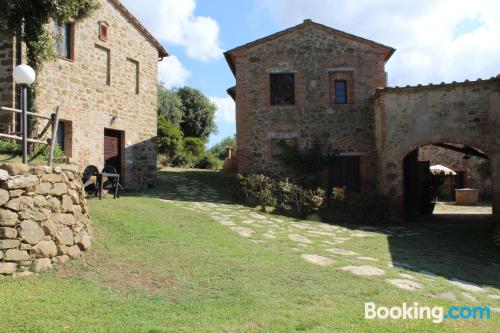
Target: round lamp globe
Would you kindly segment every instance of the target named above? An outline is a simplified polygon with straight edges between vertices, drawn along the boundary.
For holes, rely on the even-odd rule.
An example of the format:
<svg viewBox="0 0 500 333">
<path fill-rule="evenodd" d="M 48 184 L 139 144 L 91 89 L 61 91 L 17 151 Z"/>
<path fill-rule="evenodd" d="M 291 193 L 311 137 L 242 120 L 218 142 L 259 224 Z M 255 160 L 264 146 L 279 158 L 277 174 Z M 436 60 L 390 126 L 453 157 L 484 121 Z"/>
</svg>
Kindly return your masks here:
<svg viewBox="0 0 500 333">
<path fill-rule="evenodd" d="M 35 81 L 36 77 L 35 71 L 29 66 L 25 64 L 23 64 L 15 67 L 13 73 L 13 77 L 16 84 L 23 85 L 31 85 Z"/>
</svg>

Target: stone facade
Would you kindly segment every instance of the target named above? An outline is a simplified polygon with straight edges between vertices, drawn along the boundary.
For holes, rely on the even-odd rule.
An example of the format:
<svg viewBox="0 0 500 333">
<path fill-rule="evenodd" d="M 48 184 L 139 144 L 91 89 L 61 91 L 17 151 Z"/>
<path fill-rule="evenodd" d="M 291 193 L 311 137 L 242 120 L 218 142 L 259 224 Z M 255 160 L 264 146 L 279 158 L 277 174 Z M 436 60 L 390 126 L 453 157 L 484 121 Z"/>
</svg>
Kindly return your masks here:
<svg viewBox="0 0 500 333">
<path fill-rule="evenodd" d="M 63 263 L 69 260 L 78 258 L 83 250 L 87 250 L 91 245 L 91 231 L 87 205 L 80 174 L 75 166 L 47 167 L 29 167 L 22 164 L 5 164 L 0 167 L 0 274 L 26 275 L 51 268 L 53 264 Z"/>
<path fill-rule="evenodd" d="M 436 143 L 444 143 L 463 144 L 477 148 L 488 155 L 490 161 L 493 208 L 495 214 L 500 213 L 500 135 L 500 76 L 492 79 L 457 83 L 400 88 L 386 88 L 378 91 L 374 100 L 378 165 L 379 186 L 402 210 L 404 202 L 404 160 L 409 153 L 421 147 Z"/>
<path fill-rule="evenodd" d="M 73 25 L 73 38 L 72 53 L 69 58 L 59 57 L 54 61 L 45 63 L 37 78 L 37 93 L 34 106 L 42 114 L 51 114 L 60 105 L 60 115 L 64 128 L 64 149 L 68 157 L 81 168 L 91 164 L 101 168 L 106 164 L 104 154 L 104 129 L 115 130 L 120 139 L 120 168 L 125 186 L 135 188 L 149 184 L 154 180 L 156 172 L 156 131 L 157 75 L 158 59 L 168 55 L 162 47 L 117 0 L 102 0 L 100 8 L 89 17 Z M 11 106 L 12 99 L 7 93 L 7 99 L 2 99 L 0 104 Z M 107 29 L 105 39 L 100 30 L 103 24 Z M 10 70 L 5 68 L 6 75 L 10 75 Z M 53 29 L 53 24 L 49 24 L 48 29 Z"/>
<path fill-rule="evenodd" d="M 393 52 L 391 48 L 344 33 L 307 20 L 298 26 L 227 52 L 226 57 L 235 75 L 237 84 L 235 90 L 238 151 L 238 171 L 244 173 L 285 174 L 286 168 L 273 154 L 274 143 L 280 139 L 297 140 L 300 147 L 312 146 L 316 141 L 325 149 L 340 149 L 343 153 L 358 154 L 361 158 L 361 179 L 366 188 L 373 178 L 375 148 L 373 115 L 370 105 L 370 99 L 376 88 L 384 86 L 386 81 L 385 62 Z M 295 73 L 295 105 L 279 106 L 270 105 L 270 85 L 269 78 L 271 73 Z M 352 101 L 348 104 L 333 104 L 330 77 L 337 72 L 341 73 L 350 72 L 352 80 L 349 84 Z"/>
<path fill-rule="evenodd" d="M 333 150 L 340 151 L 341 156 L 358 156 L 354 173 L 359 172 L 361 190 L 376 186 L 393 200 L 395 207 L 403 208 L 405 185 L 403 162 L 408 154 L 423 146 L 435 143 L 455 143 L 474 147 L 486 153 L 490 158 L 492 172 L 491 183 L 493 199 L 500 198 L 495 192 L 500 192 L 500 135 L 498 123 L 500 116 L 500 77 L 483 81 L 400 88 L 386 88 L 385 64 L 395 49 L 306 20 L 302 24 L 236 48 L 224 53 L 236 80 L 236 86 L 227 90 L 235 100 L 238 150 L 237 167 L 240 173 L 262 173 L 281 176 L 290 176 L 291 172 L 274 154 L 277 149 L 273 143 L 278 140 L 293 140 L 303 148 L 318 142 L 325 152 Z M 293 90 L 295 100 L 286 105 L 271 105 L 271 75 L 279 73 L 294 74 Z M 347 83 L 346 105 L 336 103 L 337 78 Z M 494 211 L 500 213 L 500 202 L 494 202 Z M 344 164 L 341 173 L 350 171 Z"/>
</svg>

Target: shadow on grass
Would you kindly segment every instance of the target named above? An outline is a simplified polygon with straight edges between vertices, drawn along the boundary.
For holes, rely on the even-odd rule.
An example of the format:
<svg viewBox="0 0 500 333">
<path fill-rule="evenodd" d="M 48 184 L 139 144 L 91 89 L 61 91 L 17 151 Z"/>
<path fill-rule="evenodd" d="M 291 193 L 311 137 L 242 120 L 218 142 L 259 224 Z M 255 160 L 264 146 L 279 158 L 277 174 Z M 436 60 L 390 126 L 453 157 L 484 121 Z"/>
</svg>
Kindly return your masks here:
<svg viewBox="0 0 500 333">
<path fill-rule="evenodd" d="M 489 286 L 500 289 L 500 251 L 492 242 L 491 215 L 448 215 L 444 214 L 412 219 L 398 225 L 376 226 L 350 225 L 342 224 L 342 226 L 354 230 L 362 230 L 371 231 L 387 235 L 388 247 L 394 266 L 417 272 L 423 272 L 449 279 L 455 279 L 485 286 Z M 188 202 L 200 202 L 231 203 L 230 197 L 225 188 L 225 180 L 222 172 L 188 170 L 160 171 L 157 186 L 144 192 L 125 192 L 123 196 L 146 197 Z M 202 186 L 190 197 L 186 197 L 186 193 L 179 193 L 177 187 L 193 181 L 199 182 L 216 190 L 216 195 L 204 196 L 206 188 Z"/>
<path fill-rule="evenodd" d="M 388 235 L 388 241 L 389 249 L 394 266 L 400 267 L 418 272 L 428 272 L 449 279 L 455 279 L 480 285 L 500 288 L 500 249 L 494 245 L 492 238 L 492 215 L 468 215 L 444 214 L 417 218 L 407 221 L 405 226 L 411 230 L 406 236 L 394 235 Z"/>
</svg>

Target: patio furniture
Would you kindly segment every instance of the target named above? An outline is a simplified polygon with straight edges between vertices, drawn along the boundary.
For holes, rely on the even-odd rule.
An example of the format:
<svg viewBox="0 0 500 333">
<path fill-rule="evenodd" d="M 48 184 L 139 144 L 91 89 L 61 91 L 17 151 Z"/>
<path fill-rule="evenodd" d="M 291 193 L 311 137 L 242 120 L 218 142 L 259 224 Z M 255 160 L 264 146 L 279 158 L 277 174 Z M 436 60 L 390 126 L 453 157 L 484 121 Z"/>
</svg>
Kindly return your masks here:
<svg viewBox="0 0 500 333">
<path fill-rule="evenodd" d="M 86 193 L 93 192 L 97 196 L 98 183 L 98 179 L 99 171 L 97 167 L 93 165 L 89 165 L 84 169 L 82 177 L 82 179 L 83 187 Z"/>
<path fill-rule="evenodd" d="M 105 185 L 110 184 L 114 194 L 114 199 L 119 198 L 119 188 L 123 188 L 120 183 L 120 175 L 114 167 L 110 166 L 105 166 L 102 171 L 98 176 L 98 182 L 100 190 L 99 191 L 99 199 L 102 199 L 102 194 L 104 190 Z M 104 181 L 104 178 L 107 178 L 107 182 Z"/>
</svg>

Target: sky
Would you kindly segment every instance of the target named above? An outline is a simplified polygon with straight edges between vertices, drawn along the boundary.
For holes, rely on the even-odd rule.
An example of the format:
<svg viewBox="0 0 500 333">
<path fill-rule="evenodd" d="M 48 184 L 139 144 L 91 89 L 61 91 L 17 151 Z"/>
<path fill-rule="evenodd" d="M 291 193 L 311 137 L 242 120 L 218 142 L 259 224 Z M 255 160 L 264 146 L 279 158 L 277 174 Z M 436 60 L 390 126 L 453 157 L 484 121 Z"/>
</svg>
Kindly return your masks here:
<svg viewBox="0 0 500 333">
<path fill-rule="evenodd" d="M 199 89 L 218 106 L 216 121 L 218 132 L 210 137 L 208 147 L 235 133 L 235 104 L 225 91 L 234 84 L 235 80 L 223 56 L 223 52 L 300 23 L 306 18 L 393 47 L 397 50 L 386 66 L 389 76 L 389 86 L 399 86 L 469 80 L 489 78 L 500 74 L 500 0 L 268 0 L 121 0 L 124 4 L 165 47 L 171 55 L 159 64 L 159 80 L 171 88 L 187 85 Z"/>
</svg>

